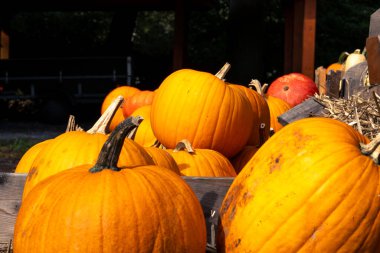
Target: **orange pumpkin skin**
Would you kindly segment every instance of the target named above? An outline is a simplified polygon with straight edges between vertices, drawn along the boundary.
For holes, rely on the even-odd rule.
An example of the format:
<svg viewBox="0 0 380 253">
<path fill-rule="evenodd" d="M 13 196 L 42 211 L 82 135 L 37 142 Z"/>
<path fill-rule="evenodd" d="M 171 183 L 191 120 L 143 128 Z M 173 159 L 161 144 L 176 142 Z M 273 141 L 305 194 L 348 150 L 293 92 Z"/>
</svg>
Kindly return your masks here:
<svg viewBox="0 0 380 253">
<path fill-rule="evenodd" d="M 270 127 L 274 132 L 275 133 L 279 131 L 283 126 L 283 125 L 278 122 L 278 117 L 284 113 L 292 108 L 287 102 L 279 98 L 278 98 L 271 96 L 267 96 L 267 102 L 269 107 L 270 115 Z"/>
<path fill-rule="evenodd" d="M 327 74 L 331 71 L 337 72 L 338 71 L 343 71 L 344 69 L 344 65 L 338 62 L 336 62 L 331 64 L 326 68 L 326 72 Z"/>
<path fill-rule="evenodd" d="M 209 149 L 195 149 L 193 153 L 189 152 L 185 150 L 174 151 L 173 149 L 167 149 L 167 152 L 173 157 L 177 164 L 179 168 L 181 175 L 186 176 L 214 177 L 235 177 L 236 173 L 230 161 L 224 156 L 220 153 L 216 151 Z"/>
<path fill-rule="evenodd" d="M 160 148 L 154 147 L 145 147 L 145 149 L 149 154 L 152 158 L 154 162 L 157 166 L 164 167 L 169 169 L 176 173 L 176 174 L 181 175 L 180 170 L 176 162 L 172 156 L 165 150 Z"/>
<path fill-rule="evenodd" d="M 14 237 L 14 251 L 19 253 L 42 252 L 50 253 L 59 252 L 77 252 L 86 253 L 101 252 L 105 253 L 124 252 L 138 253 L 143 252 L 179 252 L 205 252 L 206 246 L 206 227 L 202 208 L 199 201 L 189 186 L 177 175 L 168 169 L 156 166 L 142 166 L 131 169 L 123 169 L 119 171 L 112 171 L 107 169 L 97 173 L 89 173 L 90 165 L 83 165 L 76 168 L 68 169 L 52 176 L 40 183 L 30 192 L 21 205 L 16 221 Z M 87 236 L 90 240 L 84 240 Z"/>
<path fill-rule="evenodd" d="M 95 164 L 97 158 L 102 146 L 107 139 L 107 135 L 99 133 L 92 134 L 81 131 L 70 131 L 62 134 L 51 140 L 39 153 L 36 157 L 29 171 L 26 182 L 24 186 L 23 198 L 27 195 L 30 190 L 39 182 L 46 178 L 63 170 L 84 164 Z M 131 166 L 146 165 L 153 165 L 154 163 L 149 155 L 142 146 L 129 139 L 125 139 L 125 147 L 122 152 L 119 159 L 118 165 L 123 168 L 127 163 Z M 127 153 L 125 148 L 129 148 Z"/>
<path fill-rule="evenodd" d="M 226 83 L 210 73 L 187 69 L 183 69 L 174 72 L 165 79 L 157 90 L 152 104 L 151 121 L 153 131 L 159 142 L 168 148 L 174 148 L 178 142 L 184 139 L 188 139 L 192 144 L 194 148 L 212 149 L 221 153 L 227 157 L 231 157 L 240 151 L 240 150 L 247 142 L 251 133 L 253 118 L 251 106 L 249 100 L 242 94 L 226 84 Z"/>
<path fill-rule="evenodd" d="M 220 222 L 217 243 L 218 252 L 379 252 L 378 244 L 380 237 L 379 166 L 369 157 L 361 153 L 360 143 L 367 143 L 368 139 L 343 122 L 326 118 L 308 118 L 293 122 L 274 135 L 262 146 L 234 180 L 223 201 L 220 211 Z"/>
<path fill-rule="evenodd" d="M 135 134 L 133 140 L 139 144 L 145 147 L 149 147 L 154 145 L 157 140 L 157 139 L 154 135 L 151 125 L 150 115 L 151 113 L 151 105 L 146 105 L 136 109 L 132 114 L 131 116 L 142 116 L 144 119 L 140 124 L 137 129 Z"/>
<path fill-rule="evenodd" d="M 37 143 L 27 150 L 21 158 L 18 163 L 15 169 L 15 173 L 28 173 L 32 165 L 34 160 L 39 153 L 42 149 L 43 147 L 49 143 L 50 139 L 47 139 L 47 140 Z"/>
<path fill-rule="evenodd" d="M 105 113 L 104 112 L 112 102 L 117 97 L 120 95 L 125 99 L 134 94 L 140 91 L 141 90 L 135 87 L 123 85 L 116 88 L 109 92 L 104 99 L 101 108 L 101 114 Z M 119 108 L 116 112 L 109 126 L 110 131 L 112 131 L 119 123 L 125 119 L 121 108 Z"/>
<path fill-rule="evenodd" d="M 269 108 L 267 102 L 264 97 L 254 90 L 247 87 L 241 85 L 231 84 L 230 86 L 237 89 L 242 90 L 249 100 L 251 104 L 254 118 L 253 123 L 252 131 L 247 145 L 256 146 L 260 146 L 264 142 L 270 137 L 270 113 Z M 261 124 L 265 124 L 264 129 L 260 131 Z"/>
<path fill-rule="evenodd" d="M 238 175 L 243 168 L 254 155 L 257 151 L 260 148 L 256 146 L 245 146 L 238 154 L 231 159 L 231 162 L 236 172 Z"/>
<path fill-rule="evenodd" d="M 155 93 L 154 91 L 146 90 L 142 90 L 125 99 L 125 100 L 121 108 L 122 108 L 123 114 L 125 119 L 126 118 L 132 115 L 135 110 L 143 106 L 147 105 L 151 105 L 154 97 Z"/>
</svg>

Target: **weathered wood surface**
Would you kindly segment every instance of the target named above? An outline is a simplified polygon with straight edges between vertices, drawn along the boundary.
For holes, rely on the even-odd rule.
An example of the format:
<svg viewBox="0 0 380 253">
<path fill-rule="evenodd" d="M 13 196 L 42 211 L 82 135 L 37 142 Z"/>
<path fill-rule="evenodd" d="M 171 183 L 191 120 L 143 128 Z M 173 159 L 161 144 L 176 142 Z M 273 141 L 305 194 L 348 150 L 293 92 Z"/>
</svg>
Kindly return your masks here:
<svg viewBox="0 0 380 253">
<path fill-rule="evenodd" d="M 339 97 L 340 89 L 340 84 L 342 73 L 341 71 L 335 71 L 337 72 L 331 71 L 326 75 L 326 95 L 330 96 L 331 97 L 337 98 Z"/>
<path fill-rule="evenodd" d="M 371 14 L 370 18 L 369 33 L 369 37 L 374 36 L 380 35 L 380 9 L 378 9 L 372 14 Z"/>
<path fill-rule="evenodd" d="M 369 75 L 369 80 L 370 84 L 380 84 L 380 35 L 376 35 L 378 36 L 372 36 L 367 38 L 366 42 L 367 56 L 368 69 Z"/>
<path fill-rule="evenodd" d="M 368 70 L 368 66 L 366 61 L 364 61 L 353 66 L 346 71 L 345 72 L 342 78 L 343 84 L 342 89 L 344 90 L 340 92 L 341 96 L 339 97 L 343 97 L 346 99 L 350 98 L 353 95 L 358 94 L 367 88 L 365 85 L 365 80 L 367 77 Z"/>
<path fill-rule="evenodd" d="M 324 106 L 312 97 L 310 97 L 300 104 L 297 105 L 281 115 L 278 118 L 279 123 L 283 125 L 284 126 L 290 123 L 300 119 L 305 118 L 317 116 L 321 114 L 324 108 Z"/>
<path fill-rule="evenodd" d="M 209 245 L 214 246 L 215 244 L 215 237 L 214 232 L 216 232 L 220 207 L 223 199 L 233 180 L 233 178 L 227 177 L 223 178 L 201 177 L 188 177 L 184 176 L 183 178 L 193 190 L 201 204 L 204 212 L 206 222 L 208 241 Z M 0 172 L 0 242 L 9 242 L 9 240 L 13 238 L 14 225 L 21 202 L 23 188 L 26 178 L 26 174 L 21 174 Z"/>
<path fill-rule="evenodd" d="M 0 173 L 0 242 L 8 242 L 13 236 L 14 223 L 20 206 L 24 183 L 26 178 L 26 174 L 4 173 Z"/>
</svg>

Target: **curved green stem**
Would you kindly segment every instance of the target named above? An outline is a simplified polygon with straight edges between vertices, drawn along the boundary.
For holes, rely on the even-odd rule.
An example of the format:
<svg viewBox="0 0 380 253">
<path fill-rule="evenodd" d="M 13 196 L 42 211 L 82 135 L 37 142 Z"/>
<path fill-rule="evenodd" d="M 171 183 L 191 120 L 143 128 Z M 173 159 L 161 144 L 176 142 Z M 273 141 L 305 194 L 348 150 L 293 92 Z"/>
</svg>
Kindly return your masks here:
<svg viewBox="0 0 380 253">
<path fill-rule="evenodd" d="M 120 171 L 120 168 L 117 167 L 117 164 L 124 141 L 127 135 L 140 124 L 143 119 L 140 115 L 136 117 L 129 117 L 123 121 L 113 130 L 104 144 L 101 150 L 96 163 L 89 171 L 93 173 L 101 171 L 104 169 L 110 169 L 116 171 Z"/>
</svg>

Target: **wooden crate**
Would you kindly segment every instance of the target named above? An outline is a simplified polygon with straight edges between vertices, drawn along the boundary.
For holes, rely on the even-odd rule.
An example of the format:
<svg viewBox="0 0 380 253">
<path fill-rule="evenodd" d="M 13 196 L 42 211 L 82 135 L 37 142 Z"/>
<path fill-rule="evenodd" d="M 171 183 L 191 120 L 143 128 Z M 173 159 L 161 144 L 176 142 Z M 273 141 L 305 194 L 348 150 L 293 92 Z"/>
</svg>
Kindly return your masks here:
<svg viewBox="0 0 380 253">
<path fill-rule="evenodd" d="M 184 176 L 183 178 L 193 190 L 200 202 L 202 206 L 206 222 L 207 236 L 207 252 L 216 252 L 215 243 L 215 234 L 217 230 L 219 211 L 222 201 L 234 178 L 226 177 L 217 178 L 213 177 L 188 177 Z M 14 226 L 18 211 L 20 207 L 23 189 L 26 178 L 26 174 L 21 174 L 0 172 L 0 246 L 3 245 L 3 249 L 0 248 L 0 252 L 7 252 L 7 248 L 10 241 L 13 238 Z"/>
</svg>

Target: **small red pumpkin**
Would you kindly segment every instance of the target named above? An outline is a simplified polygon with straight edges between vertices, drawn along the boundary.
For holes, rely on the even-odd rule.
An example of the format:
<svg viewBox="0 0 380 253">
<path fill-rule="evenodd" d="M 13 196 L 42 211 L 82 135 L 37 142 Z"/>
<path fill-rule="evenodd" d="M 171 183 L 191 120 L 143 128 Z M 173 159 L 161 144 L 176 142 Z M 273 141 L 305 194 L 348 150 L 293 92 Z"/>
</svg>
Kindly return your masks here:
<svg viewBox="0 0 380 253">
<path fill-rule="evenodd" d="M 267 91 L 267 95 L 268 95 L 282 99 L 287 102 L 293 107 L 301 103 L 309 97 L 315 95 L 313 94 L 318 93 L 318 88 L 316 84 L 312 79 L 305 75 L 301 73 L 291 73 L 282 76 L 274 80 L 270 85 Z"/>
<path fill-rule="evenodd" d="M 131 116 L 134 111 L 139 108 L 146 105 L 151 105 L 154 97 L 155 93 L 154 91 L 146 90 L 142 90 L 125 99 L 123 104 L 122 107 L 122 111 L 125 118 Z"/>
</svg>

